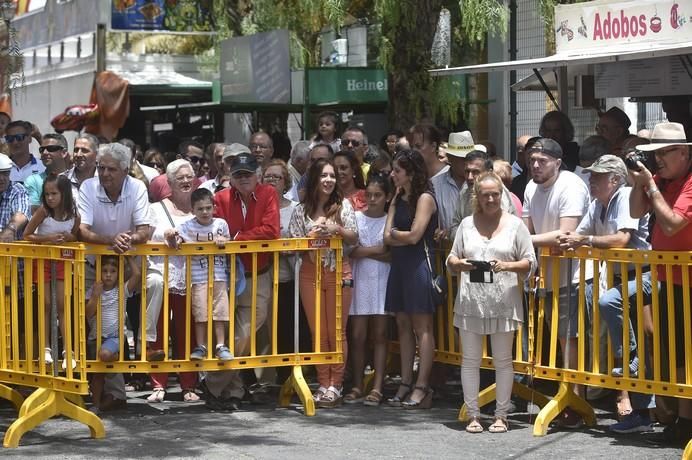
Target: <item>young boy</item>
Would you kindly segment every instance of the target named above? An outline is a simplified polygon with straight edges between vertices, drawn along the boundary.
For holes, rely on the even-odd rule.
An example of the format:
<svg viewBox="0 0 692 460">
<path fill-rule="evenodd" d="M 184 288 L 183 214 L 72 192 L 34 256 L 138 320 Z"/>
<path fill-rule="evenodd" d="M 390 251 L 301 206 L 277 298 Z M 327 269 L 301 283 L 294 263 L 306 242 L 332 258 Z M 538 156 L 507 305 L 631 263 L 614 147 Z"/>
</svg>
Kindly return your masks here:
<svg viewBox="0 0 692 460">
<path fill-rule="evenodd" d="M 98 359 L 105 362 L 117 361 L 120 349 L 119 334 L 123 327 L 123 322 L 119 316 L 119 289 L 118 282 L 119 260 L 117 256 L 102 256 L 101 261 L 101 281 L 94 284 L 87 293 L 86 315 L 89 324 L 88 351 L 91 359 Z M 124 294 L 126 298 L 131 297 L 134 291 L 139 284 L 141 276 L 140 268 L 133 257 L 126 257 L 130 270 L 130 275 L 124 286 Z M 92 374 L 91 386 L 93 405 L 91 410 L 95 413 L 99 414 L 104 384 L 105 374 Z M 101 302 L 101 326 L 100 331 L 102 339 L 101 346 L 96 357 L 96 338 L 99 331 L 96 322 L 96 313 L 99 298 Z"/>
<path fill-rule="evenodd" d="M 200 188 L 191 193 L 192 210 L 195 217 L 185 222 L 174 229 L 167 230 L 164 235 L 167 243 L 170 247 L 178 248 L 181 242 L 203 242 L 214 241 L 220 246 L 230 240 L 230 231 L 225 220 L 213 217 L 213 194 L 207 189 Z M 202 360 L 207 358 L 206 337 L 207 328 L 208 256 L 192 256 L 191 261 L 191 298 L 192 311 L 195 322 L 195 338 L 197 345 L 193 350 L 190 356 L 191 360 Z M 214 270 L 212 318 L 216 344 L 215 355 L 219 360 L 228 361 L 233 359 L 233 355 L 225 344 L 225 333 L 229 318 L 229 306 L 227 282 L 227 257 L 223 255 L 214 256 Z"/>
</svg>

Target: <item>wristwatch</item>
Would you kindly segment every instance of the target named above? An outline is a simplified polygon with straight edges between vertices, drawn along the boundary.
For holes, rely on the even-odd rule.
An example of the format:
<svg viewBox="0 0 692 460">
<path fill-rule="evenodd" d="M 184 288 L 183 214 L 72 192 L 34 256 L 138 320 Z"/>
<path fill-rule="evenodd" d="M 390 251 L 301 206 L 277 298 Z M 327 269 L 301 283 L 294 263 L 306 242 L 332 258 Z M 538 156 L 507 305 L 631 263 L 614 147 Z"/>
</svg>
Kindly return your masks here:
<svg viewBox="0 0 692 460">
<path fill-rule="evenodd" d="M 660 192 L 660 190 L 656 187 L 650 187 L 646 192 L 647 196 L 650 198 L 652 198 L 653 194 L 657 193 L 655 192 Z"/>
</svg>

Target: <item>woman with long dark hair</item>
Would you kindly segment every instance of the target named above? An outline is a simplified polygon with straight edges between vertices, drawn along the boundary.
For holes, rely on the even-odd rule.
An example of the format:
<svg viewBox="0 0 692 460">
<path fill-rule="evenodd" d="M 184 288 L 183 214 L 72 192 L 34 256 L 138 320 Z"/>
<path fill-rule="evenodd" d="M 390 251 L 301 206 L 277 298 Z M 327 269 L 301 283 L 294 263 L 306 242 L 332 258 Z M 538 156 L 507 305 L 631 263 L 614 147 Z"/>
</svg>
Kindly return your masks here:
<svg viewBox="0 0 692 460">
<path fill-rule="evenodd" d="M 335 153 L 333 160 L 337 175 L 337 179 L 338 187 L 341 191 L 344 197 L 349 200 L 355 211 L 361 211 L 367 208 L 367 202 L 365 196 L 365 183 L 363 176 L 360 172 L 360 165 L 354 152 L 349 150 L 342 150 Z"/>
<path fill-rule="evenodd" d="M 403 150 L 395 155 L 391 176 L 396 192 L 388 213 L 383 242 L 391 248 L 391 269 L 387 285 L 385 310 L 396 315 L 400 346 L 402 382 L 395 396 L 387 401 L 389 405 L 411 408 L 430 408 L 432 401 L 432 391 L 429 387 L 429 378 L 432 367 L 434 350 L 433 314 L 436 307 L 431 290 L 432 276 L 426 255 L 433 247 L 433 235 L 437 225 L 437 206 L 424 159 L 418 151 Z M 420 360 L 417 379 L 413 387 L 413 363 L 416 351 L 416 343 L 418 343 Z"/>
<path fill-rule="evenodd" d="M 342 237 L 344 245 L 355 245 L 358 240 L 355 213 L 349 201 L 344 198 L 338 186 L 334 164 L 331 160 L 321 159 L 313 163 L 308 171 L 305 199 L 294 210 L 289 226 L 290 237 L 313 237 L 326 238 L 336 236 Z M 320 327 L 320 351 L 336 351 L 336 286 L 343 281 L 336 278 L 336 254 L 332 249 L 304 252 L 300 272 L 300 295 L 312 334 L 314 344 L 315 331 Z M 327 408 L 338 406 L 342 401 L 342 389 L 345 364 L 316 365 L 320 388 L 313 395 L 318 407 Z M 345 330 L 351 299 L 351 289 L 345 286 L 342 290 L 341 335 L 345 363 L 347 346 Z M 316 300 L 316 264 L 320 264 L 321 274 L 321 283 L 317 292 L 320 297 L 320 325 L 316 324 L 315 318 Z M 344 272 L 350 272 L 350 268 L 343 268 Z M 346 256 L 342 261 L 347 267 Z"/>
</svg>

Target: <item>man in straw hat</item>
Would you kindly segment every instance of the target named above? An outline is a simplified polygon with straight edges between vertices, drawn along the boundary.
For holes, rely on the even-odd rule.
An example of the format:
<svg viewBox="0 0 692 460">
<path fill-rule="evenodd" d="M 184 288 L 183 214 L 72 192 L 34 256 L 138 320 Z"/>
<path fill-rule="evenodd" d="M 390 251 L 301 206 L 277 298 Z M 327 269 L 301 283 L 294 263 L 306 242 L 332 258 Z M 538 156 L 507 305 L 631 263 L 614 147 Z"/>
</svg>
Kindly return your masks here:
<svg viewBox="0 0 692 460">
<path fill-rule="evenodd" d="M 660 123 L 655 126 L 651 136 L 651 144 L 638 146 L 638 150 L 653 153 L 659 171 L 653 176 L 642 162 L 637 162 L 638 172 L 630 169 L 629 174 L 634 185 L 630 197 L 630 209 L 633 217 L 640 218 L 650 211 L 656 217 L 651 236 L 652 249 L 663 251 L 692 251 L 692 200 L 691 153 L 683 126 L 678 123 Z M 658 300 L 660 323 L 653 326 L 660 328 L 662 364 L 664 368 L 662 374 L 665 379 L 670 375 L 667 356 L 675 356 L 678 380 L 684 379 L 685 362 L 692 359 L 692 344 L 684 342 L 684 299 L 692 293 L 689 285 L 684 285 L 681 266 L 672 266 L 672 277 L 668 277 L 666 265 L 658 265 L 658 278 L 661 283 Z M 692 436 L 692 399 L 680 398 L 678 402 L 678 418 L 675 424 L 668 426 L 664 431 L 650 436 L 648 440 L 654 443 L 684 445 Z M 673 313 L 676 330 L 668 330 L 668 317 Z M 668 336 L 674 336 L 674 350 L 669 349 Z M 687 267 L 688 273 L 692 280 L 692 267 Z M 670 287 L 672 295 L 669 299 L 668 291 Z"/>
<path fill-rule="evenodd" d="M 466 155 L 474 150 L 474 143 L 470 130 L 462 132 L 450 133 L 446 146 L 442 145 L 440 149 L 446 156 L 449 167 L 445 172 L 436 176 L 431 179 L 434 188 L 439 214 L 439 225 L 435 233 L 435 240 L 453 239 L 454 235 L 449 233 L 460 192 L 466 189 L 465 173 L 466 161 Z"/>
<path fill-rule="evenodd" d="M 626 185 L 628 174 L 624 161 L 616 156 L 607 154 L 600 157 L 584 170 L 589 176 L 590 192 L 593 200 L 575 232 L 565 232 L 558 237 L 562 250 L 576 248 L 584 245 L 603 249 L 622 248 L 649 250 L 648 235 L 648 213 L 638 219 L 630 216 L 629 198 L 632 189 Z M 634 276 L 634 267 L 630 267 L 630 273 L 622 274 L 618 263 L 613 265 L 614 287 L 608 289 L 606 281 L 608 276 L 604 265 L 599 279 L 594 281 L 599 284 L 601 295 L 598 301 L 601 317 L 606 321 L 613 345 L 616 363 L 611 375 L 623 377 L 622 359 L 623 355 L 623 282 L 627 283 L 627 292 L 629 296 L 630 318 L 628 343 L 630 352 L 629 375 L 636 378 L 639 369 L 637 353 L 636 327 L 637 321 L 637 281 Z M 631 393 L 632 412 L 624 416 L 622 421 L 609 427 L 610 431 L 621 434 L 650 431 L 652 426 L 648 411 L 653 402 L 652 396 Z M 651 274 L 646 269 L 642 276 L 643 305 L 650 304 L 652 291 Z M 588 283 L 585 288 L 586 312 L 592 318 L 593 284 Z M 608 344 L 604 336 L 600 344 Z"/>
</svg>

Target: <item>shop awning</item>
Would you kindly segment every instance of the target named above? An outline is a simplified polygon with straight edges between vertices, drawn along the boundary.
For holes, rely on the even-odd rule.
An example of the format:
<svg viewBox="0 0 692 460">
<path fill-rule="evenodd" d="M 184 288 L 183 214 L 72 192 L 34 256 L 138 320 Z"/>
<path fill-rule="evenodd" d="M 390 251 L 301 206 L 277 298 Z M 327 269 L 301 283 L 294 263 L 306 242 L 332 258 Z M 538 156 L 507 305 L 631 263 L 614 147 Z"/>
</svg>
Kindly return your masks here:
<svg viewBox="0 0 692 460">
<path fill-rule="evenodd" d="M 434 69 L 430 71 L 432 76 L 444 76 L 464 74 L 471 74 L 530 69 L 544 70 L 565 67 L 569 68 L 578 65 L 585 65 L 607 63 L 670 56 L 692 54 L 692 41 L 679 43 L 638 43 L 636 49 L 630 44 L 619 46 L 610 46 L 605 50 L 601 52 L 588 51 L 557 54 L 540 58 L 517 60 L 441 69 Z"/>
</svg>

